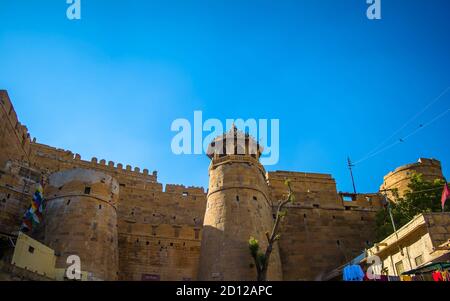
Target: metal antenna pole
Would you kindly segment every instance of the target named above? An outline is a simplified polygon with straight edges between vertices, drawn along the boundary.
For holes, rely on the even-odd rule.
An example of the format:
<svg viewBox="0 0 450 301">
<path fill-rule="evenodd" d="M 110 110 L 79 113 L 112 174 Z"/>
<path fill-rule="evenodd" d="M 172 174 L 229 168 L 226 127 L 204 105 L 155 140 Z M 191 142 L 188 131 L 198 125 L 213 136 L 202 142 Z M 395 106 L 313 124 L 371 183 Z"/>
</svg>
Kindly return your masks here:
<svg viewBox="0 0 450 301">
<path fill-rule="evenodd" d="M 351 161 L 349 157 L 347 158 L 348 160 L 348 165 L 350 172 L 353 188 L 355 194 L 357 193 L 356 190 L 356 188 L 353 174 L 352 169 L 352 168 L 354 165 Z"/>
</svg>

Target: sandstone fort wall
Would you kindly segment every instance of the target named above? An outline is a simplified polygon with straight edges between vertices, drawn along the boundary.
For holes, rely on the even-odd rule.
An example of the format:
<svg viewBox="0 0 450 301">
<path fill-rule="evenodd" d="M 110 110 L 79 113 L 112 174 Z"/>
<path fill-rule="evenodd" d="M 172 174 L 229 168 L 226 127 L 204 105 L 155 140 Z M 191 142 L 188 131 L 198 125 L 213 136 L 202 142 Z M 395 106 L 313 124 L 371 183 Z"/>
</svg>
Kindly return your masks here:
<svg viewBox="0 0 450 301">
<path fill-rule="evenodd" d="M 256 237 L 264 247 L 266 242 L 264 231 L 270 231 L 278 200 L 283 199 L 288 191 L 283 181 L 290 179 L 296 198 L 289 208 L 283 227 L 281 238 L 272 256 L 269 279 L 299 280 L 314 280 L 359 254 L 374 241 L 375 214 L 381 208 L 382 195 L 378 193 L 364 194 L 339 193 L 332 175 L 325 174 L 284 171 L 265 172 L 251 148 L 259 150 L 256 144 L 249 143 L 248 137 L 244 136 L 245 148 L 242 155 L 213 157 L 209 172 L 210 179 L 208 192 L 202 188 L 168 184 L 164 187 L 158 181 L 157 172 L 94 158 L 85 161 L 80 156 L 69 151 L 48 146 L 31 139 L 25 126 L 21 125 L 6 92 L 0 90 L 0 232 L 10 233 L 18 230 L 25 209 L 29 206 L 34 187 L 43 178 L 48 180 L 43 195 L 49 200 L 41 230 L 36 236 L 58 252 L 57 266 L 65 268 L 67 255 L 79 254 L 82 258 L 82 270 L 90 273 L 92 279 L 121 280 L 195 280 L 199 279 L 250 280 L 256 279 L 247 243 L 250 236 Z M 436 160 L 421 159 L 418 163 L 404 166 L 387 175 L 381 189 L 397 188 L 404 191 L 412 172 L 422 172 L 427 179 L 442 178 L 440 163 Z"/>
</svg>

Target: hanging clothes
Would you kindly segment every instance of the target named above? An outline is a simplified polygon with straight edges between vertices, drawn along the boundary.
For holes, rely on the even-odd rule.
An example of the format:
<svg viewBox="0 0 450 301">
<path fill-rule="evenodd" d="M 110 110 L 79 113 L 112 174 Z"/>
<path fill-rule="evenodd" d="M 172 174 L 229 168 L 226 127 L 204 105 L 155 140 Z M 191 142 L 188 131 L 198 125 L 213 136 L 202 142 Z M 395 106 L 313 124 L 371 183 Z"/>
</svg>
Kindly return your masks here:
<svg viewBox="0 0 450 301">
<path fill-rule="evenodd" d="M 423 279 L 422 275 L 415 275 L 412 277 L 412 281 L 423 281 Z"/>
<path fill-rule="evenodd" d="M 435 271 L 432 273 L 432 277 L 435 282 L 437 282 L 444 281 L 444 280 L 440 271 Z"/>
<path fill-rule="evenodd" d="M 402 275 L 401 277 L 400 275 L 400 280 L 403 281 L 412 281 L 412 277 L 408 275 Z"/>
<path fill-rule="evenodd" d="M 345 267 L 343 271 L 343 280 L 346 281 L 363 281 L 365 274 L 362 269 L 360 265 L 349 265 Z"/>
<path fill-rule="evenodd" d="M 444 271 L 441 273 L 443 280 L 444 281 L 450 281 L 450 273 L 448 271 Z"/>
<path fill-rule="evenodd" d="M 370 279 L 367 272 L 362 280 L 365 281 L 388 281 L 388 277 L 385 275 L 377 274 L 373 274 Z"/>
<path fill-rule="evenodd" d="M 382 282 L 387 281 L 388 281 L 388 276 L 386 275 L 380 275 L 380 278 L 377 280 L 375 281 L 384 281 Z"/>
</svg>

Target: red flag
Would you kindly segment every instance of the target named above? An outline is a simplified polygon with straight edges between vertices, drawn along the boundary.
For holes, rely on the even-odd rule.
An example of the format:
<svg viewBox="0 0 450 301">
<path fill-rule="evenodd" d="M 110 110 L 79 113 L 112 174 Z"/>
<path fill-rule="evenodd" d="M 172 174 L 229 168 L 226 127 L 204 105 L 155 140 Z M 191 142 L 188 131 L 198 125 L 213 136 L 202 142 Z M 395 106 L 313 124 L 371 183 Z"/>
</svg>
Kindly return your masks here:
<svg viewBox="0 0 450 301">
<path fill-rule="evenodd" d="M 444 210 L 444 208 L 446 200 L 448 199 L 450 195 L 450 192 L 447 181 L 444 186 L 444 187 L 441 198 L 442 210 L 443 212 Z"/>
</svg>

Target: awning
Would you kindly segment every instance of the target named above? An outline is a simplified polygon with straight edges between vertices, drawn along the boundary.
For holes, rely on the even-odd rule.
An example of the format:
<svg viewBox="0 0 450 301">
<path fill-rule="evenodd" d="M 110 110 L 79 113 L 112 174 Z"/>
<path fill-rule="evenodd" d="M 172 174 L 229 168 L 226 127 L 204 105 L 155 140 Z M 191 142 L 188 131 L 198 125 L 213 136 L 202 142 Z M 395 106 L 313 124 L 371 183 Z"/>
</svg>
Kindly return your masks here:
<svg viewBox="0 0 450 301">
<path fill-rule="evenodd" d="M 421 274 L 430 273 L 436 270 L 440 270 L 438 269 L 445 270 L 450 269 L 450 263 L 446 262 L 438 262 L 434 263 L 430 263 L 418 268 L 402 273 L 402 275 Z"/>
</svg>

